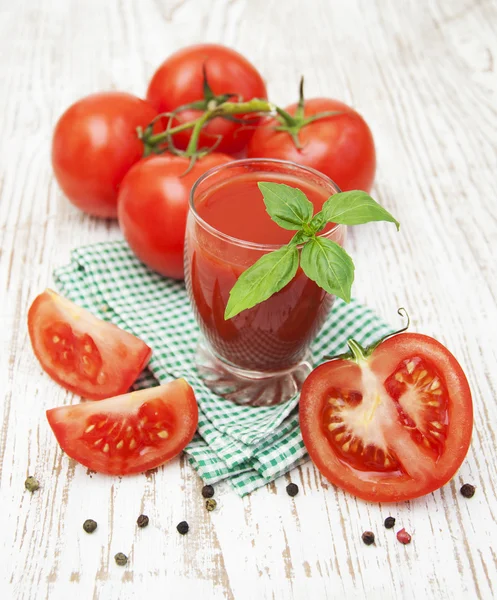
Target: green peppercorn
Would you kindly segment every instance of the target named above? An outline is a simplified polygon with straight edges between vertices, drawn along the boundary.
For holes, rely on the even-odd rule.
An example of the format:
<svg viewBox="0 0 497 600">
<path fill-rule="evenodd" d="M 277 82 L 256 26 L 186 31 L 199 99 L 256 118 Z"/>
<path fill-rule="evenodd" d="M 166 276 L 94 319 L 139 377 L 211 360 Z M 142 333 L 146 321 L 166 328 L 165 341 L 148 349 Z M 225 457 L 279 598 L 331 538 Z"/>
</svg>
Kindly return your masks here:
<svg viewBox="0 0 497 600">
<path fill-rule="evenodd" d="M 206 500 L 206 507 L 207 511 L 212 511 L 216 508 L 217 504 L 216 500 L 212 498 Z"/>
<path fill-rule="evenodd" d="M 295 483 L 291 483 L 287 485 L 286 490 L 287 494 L 292 497 L 294 497 L 298 494 L 299 490 L 298 485 L 295 484 Z"/>
<path fill-rule="evenodd" d="M 390 529 L 394 527 L 396 520 L 392 517 L 390 516 L 385 519 L 384 524 L 385 528 Z"/>
<path fill-rule="evenodd" d="M 185 535 L 189 530 L 189 526 L 187 522 L 185 521 L 181 521 L 177 526 L 177 530 L 181 535 Z"/>
<path fill-rule="evenodd" d="M 212 498 L 214 495 L 214 489 L 212 485 L 206 485 L 202 487 L 202 492 L 201 492 L 203 497 L 209 499 L 207 498 Z"/>
<path fill-rule="evenodd" d="M 90 534 L 92 533 L 96 530 L 97 526 L 97 522 L 91 519 L 87 519 L 83 524 L 83 528 L 85 532 Z"/>
<path fill-rule="evenodd" d="M 114 558 L 117 565 L 121 566 L 125 566 L 126 565 L 128 561 L 128 557 L 124 554 L 120 552 L 116 554 Z"/>
<path fill-rule="evenodd" d="M 362 535 L 362 540 L 366 545 L 370 545 L 375 543 L 375 536 L 373 532 L 369 531 L 365 531 Z"/>
<path fill-rule="evenodd" d="M 142 514 L 138 517 L 137 522 L 138 527 L 143 528 L 149 525 L 149 520 L 148 516 Z"/>
<path fill-rule="evenodd" d="M 29 475 L 25 481 L 25 488 L 32 493 L 37 490 L 39 489 L 40 485 L 38 481 L 35 477 Z"/>
<path fill-rule="evenodd" d="M 460 489 L 460 493 L 464 496 L 462 497 L 468 498 L 468 499 L 473 497 L 475 493 L 475 488 L 473 485 L 469 484 L 464 484 Z"/>
</svg>

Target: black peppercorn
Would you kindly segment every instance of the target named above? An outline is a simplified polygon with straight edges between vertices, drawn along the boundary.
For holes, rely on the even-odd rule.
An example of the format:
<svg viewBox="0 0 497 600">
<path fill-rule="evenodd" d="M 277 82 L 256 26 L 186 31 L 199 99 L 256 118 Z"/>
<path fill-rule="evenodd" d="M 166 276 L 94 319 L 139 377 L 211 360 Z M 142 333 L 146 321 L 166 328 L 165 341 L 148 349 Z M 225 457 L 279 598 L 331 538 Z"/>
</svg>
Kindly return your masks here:
<svg viewBox="0 0 497 600">
<path fill-rule="evenodd" d="M 212 498 L 214 495 L 214 489 L 212 485 L 204 485 L 202 489 L 202 496 L 207 499 Z"/>
<path fill-rule="evenodd" d="M 471 498 L 474 496 L 475 492 L 475 488 L 473 485 L 469 484 L 465 484 L 461 487 L 460 492 L 464 498 Z"/>
<path fill-rule="evenodd" d="M 87 519 L 83 524 L 83 528 L 85 532 L 90 534 L 92 533 L 96 530 L 97 526 L 97 522 L 91 519 Z"/>
<path fill-rule="evenodd" d="M 181 535 L 185 535 L 189 530 L 189 526 L 187 522 L 185 521 L 181 521 L 177 526 L 177 530 Z"/>
<path fill-rule="evenodd" d="M 385 519 L 384 524 L 385 528 L 390 529 L 394 527 L 396 520 L 392 517 L 390 516 Z"/>
<path fill-rule="evenodd" d="M 120 552 L 115 555 L 115 562 L 120 566 L 124 566 L 127 564 L 128 560 L 127 556 L 124 554 Z"/>
<path fill-rule="evenodd" d="M 298 494 L 299 490 L 298 485 L 295 484 L 295 483 L 291 483 L 287 485 L 286 490 L 287 494 L 292 497 L 294 497 Z"/>
<path fill-rule="evenodd" d="M 29 476 L 25 481 L 25 488 L 32 493 L 37 490 L 38 490 L 40 486 L 38 481 L 35 477 L 31 476 Z"/>
<path fill-rule="evenodd" d="M 207 511 L 212 511 L 216 508 L 217 504 L 216 500 L 212 498 L 206 500 L 206 507 Z"/>
<path fill-rule="evenodd" d="M 143 528 L 149 525 L 149 517 L 145 515 L 142 514 L 138 517 L 137 522 L 138 527 Z"/>
<path fill-rule="evenodd" d="M 369 531 L 365 531 L 362 535 L 362 541 L 367 545 L 369 545 L 374 544 L 375 540 L 375 536 L 373 532 Z"/>
</svg>

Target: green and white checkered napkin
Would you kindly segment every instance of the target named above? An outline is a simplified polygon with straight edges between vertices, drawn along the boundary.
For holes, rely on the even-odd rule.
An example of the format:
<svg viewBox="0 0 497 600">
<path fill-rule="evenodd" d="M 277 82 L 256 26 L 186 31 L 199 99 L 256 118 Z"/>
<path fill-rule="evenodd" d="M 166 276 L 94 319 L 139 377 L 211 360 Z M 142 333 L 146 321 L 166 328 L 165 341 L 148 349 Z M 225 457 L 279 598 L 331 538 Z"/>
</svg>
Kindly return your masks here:
<svg viewBox="0 0 497 600">
<path fill-rule="evenodd" d="M 205 482 L 212 483 L 227 479 L 240 496 L 272 481 L 307 459 L 298 422 L 298 396 L 283 405 L 267 407 L 249 407 L 236 405 L 215 395 L 203 383 L 195 370 L 194 357 L 199 331 L 192 314 L 184 285 L 150 271 L 134 257 L 126 243 L 118 241 L 84 247 L 73 251 L 71 264 L 57 269 L 53 275 L 62 294 L 104 320 L 108 320 L 138 336 L 154 350 L 148 368 L 137 382 L 136 387 L 153 386 L 183 376 L 194 388 L 199 406 L 199 432 L 186 449 L 190 462 Z M 346 351 L 346 341 L 351 337 L 366 345 L 393 331 L 371 311 L 354 300 L 349 305 L 337 300 L 331 314 L 312 347 L 313 362 L 319 364 L 324 356 Z"/>
</svg>

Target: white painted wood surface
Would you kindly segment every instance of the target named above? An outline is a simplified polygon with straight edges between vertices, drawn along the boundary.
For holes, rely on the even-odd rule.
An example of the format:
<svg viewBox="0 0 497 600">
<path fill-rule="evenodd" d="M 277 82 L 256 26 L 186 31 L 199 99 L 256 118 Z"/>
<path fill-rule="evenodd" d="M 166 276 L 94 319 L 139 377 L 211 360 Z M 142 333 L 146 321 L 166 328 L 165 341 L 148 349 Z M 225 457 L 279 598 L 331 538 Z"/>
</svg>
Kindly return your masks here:
<svg viewBox="0 0 497 600">
<path fill-rule="evenodd" d="M 162 598 L 491 598 L 497 596 L 496 397 L 497 201 L 495 197 L 497 128 L 496 108 L 497 4 L 486 0 L 231 0 L 0 0 L 0 368 L 1 428 L 0 597 L 17 599 L 144 598 L 155 593 Z M 390 506 L 361 502 L 326 483 L 310 463 L 242 500 L 225 485 L 217 486 L 218 511 L 206 513 L 200 496 L 201 482 L 185 460 L 176 460 L 153 475 L 121 479 L 88 474 L 61 454 L 43 414 L 47 408 L 76 401 L 44 375 L 32 354 L 26 330 L 26 312 L 34 296 L 51 283 L 52 268 L 68 261 L 70 250 L 79 245 L 121 237 L 115 224 L 92 219 L 74 209 L 63 197 L 52 177 L 49 152 L 52 127 L 60 113 L 77 98 L 100 89 L 125 89 L 142 96 L 154 68 L 174 49 L 199 41 L 225 42 L 246 54 L 263 71 L 273 100 L 284 105 L 294 100 L 299 74 L 306 75 L 307 96 L 330 95 L 350 103 L 364 114 L 376 137 L 379 164 L 375 194 L 403 223 L 400 235 L 386 225 L 365 226 L 352 233 L 350 247 L 357 263 L 356 295 L 394 323 L 398 305 L 409 308 L 415 330 L 436 336 L 452 350 L 466 370 L 475 397 L 475 428 L 472 448 L 457 477 L 443 489 L 417 501 Z M 390 513 L 413 534 L 413 543 L 405 548 L 381 524 Z M 32 496 L 22 488 L 27 474 L 37 475 L 43 487 Z M 476 496 L 468 502 L 457 491 L 466 480 L 478 486 Z M 377 547 L 365 547 L 359 537 L 366 528 L 377 532 Z M 100 525 L 91 537 L 81 530 L 84 519 L 93 517 Z M 127 568 L 116 567 L 112 556 L 120 550 L 131 557 Z M 301 493 L 292 501 L 284 491 L 289 479 L 299 484 Z M 138 531 L 134 520 L 143 511 L 151 517 L 150 527 Z M 176 533 L 175 524 L 186 518 L 192 531 L 183 538 Z"/>
</svg>

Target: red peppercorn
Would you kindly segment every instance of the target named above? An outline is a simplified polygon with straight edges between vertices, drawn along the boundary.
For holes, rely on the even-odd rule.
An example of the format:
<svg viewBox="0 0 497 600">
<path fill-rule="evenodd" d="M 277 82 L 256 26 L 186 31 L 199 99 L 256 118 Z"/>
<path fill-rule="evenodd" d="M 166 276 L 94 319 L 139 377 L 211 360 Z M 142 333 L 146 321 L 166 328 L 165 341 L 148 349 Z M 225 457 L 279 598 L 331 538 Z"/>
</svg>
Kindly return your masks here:
<svg viewBox="0 0 497 600">
<path fill-rule="evenodd" d="M 411 535 L 403 528 L 397 532 L 397 538 L 399 542 L 405 545 L 411 543 Z"/>
</svg>

